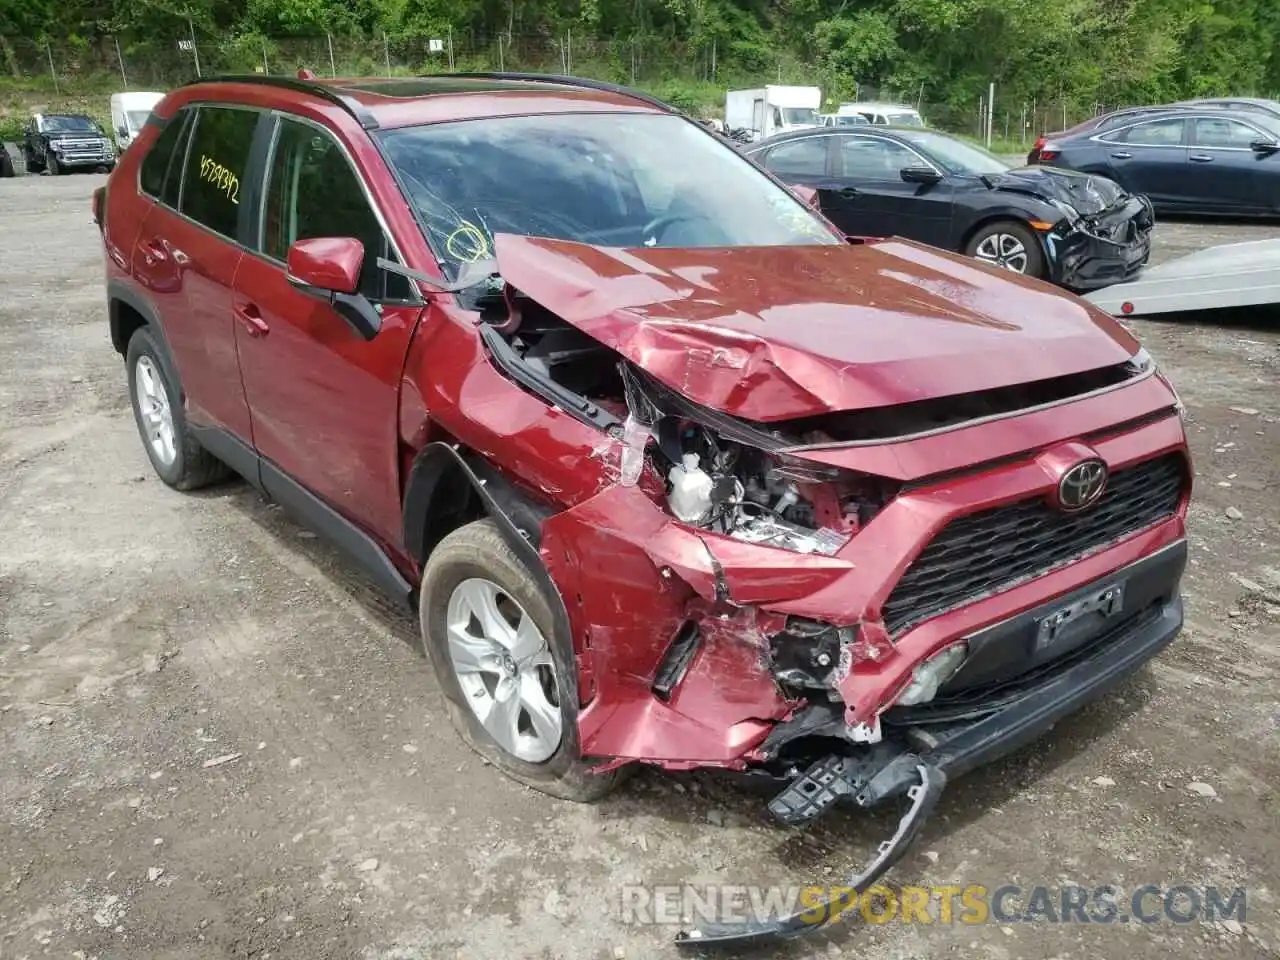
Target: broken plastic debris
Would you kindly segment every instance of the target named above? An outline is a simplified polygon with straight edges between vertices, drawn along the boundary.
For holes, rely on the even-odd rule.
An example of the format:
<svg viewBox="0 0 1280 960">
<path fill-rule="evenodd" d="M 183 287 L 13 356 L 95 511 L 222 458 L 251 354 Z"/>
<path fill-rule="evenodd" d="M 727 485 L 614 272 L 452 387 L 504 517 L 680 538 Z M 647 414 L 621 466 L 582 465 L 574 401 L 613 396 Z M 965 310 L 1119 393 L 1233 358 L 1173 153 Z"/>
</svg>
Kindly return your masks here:
<svg viewBox="0 0 1280 960">
<path fill-rule="evenodd" d="M 620 471 L 620 483 L 625 486 L 634 486 L 639 480 L 644 464 L 644 449 L 651 434 L 651 430 L 632 415 L 628 415 L 624 425 Z"/>
<path fill-rule="evenodd" d="M 243 755 L 240 753 L 233 753 L 224 755 L 207 760 L 201 765 L 205 768 L 210 768 L 238 760 Z"/>
</svg>

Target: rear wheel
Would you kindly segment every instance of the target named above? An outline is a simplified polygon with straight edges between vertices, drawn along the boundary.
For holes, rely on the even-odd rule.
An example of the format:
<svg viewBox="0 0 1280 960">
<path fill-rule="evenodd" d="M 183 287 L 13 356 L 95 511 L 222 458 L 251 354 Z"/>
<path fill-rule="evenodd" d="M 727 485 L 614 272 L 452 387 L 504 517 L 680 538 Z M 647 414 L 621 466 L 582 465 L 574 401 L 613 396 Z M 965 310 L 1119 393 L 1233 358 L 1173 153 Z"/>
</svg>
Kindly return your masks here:
<svg viewBox="0 0 1280 960">
<path fill-rule="evenodd" d="M 1018 221 L 1000 221 L 983 226 L 970 239 L 965 249 L 966 254 L 989 264 L 1015 273 L 1043 279 L 1046 275 L 1045 260 L 1038 240 L 1029 228 Z"/>
<path fill-rule="evenodd" d="M 506 542 L 493 521 L 486 519 L 467 524 L 445 537 L 430 556 L 423 575 L 420 604 L 420 622 L 424 642 L 444 695 L 452 722 L 468 746 L 513 779 L 552 796 L 582 802 L 597 800 L 617 784 L 620 772 L 594 774 L 580 756 L 576 663 L 568 637 L 560 637 L 544 587 Z"/>
<path fill-rule="evenodd" d="M 130 339 L 126 358 L 131 399 L 137 426 L 147 454 L 157 475 L 168 485 L 180 490 L 193 490 L 229 476 L 229 469 L 201 446 L 189 429 L 181 403 L 181 395 L 175 374 L 171 373 L 158 344 L 146 326 L 138 329 Z"/>
</svg>

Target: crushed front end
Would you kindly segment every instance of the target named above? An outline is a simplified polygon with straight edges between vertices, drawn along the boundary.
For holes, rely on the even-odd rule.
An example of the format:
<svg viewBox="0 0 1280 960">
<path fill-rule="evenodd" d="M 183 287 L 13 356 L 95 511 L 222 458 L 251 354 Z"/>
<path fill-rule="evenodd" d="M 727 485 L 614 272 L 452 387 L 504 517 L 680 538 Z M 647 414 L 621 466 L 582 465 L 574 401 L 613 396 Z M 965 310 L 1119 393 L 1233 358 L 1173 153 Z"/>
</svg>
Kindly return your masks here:
<svg viewBox="0 0 1280 960">
<path fill-rule="evenodd" d="M 580 746 L 605 771 L 634 761 L 675 769 L 713 767 L 774 777 L 778 790 L 769 808 L 785 824 L 804 824 L 841 802 L 866 807 L 905 796 L 907 813 L 864 871 L 849 882 L 850 897 L 868 887 L 902 855 L 951 778 L 1016 748 L 1123 679 L 1172 640 L 1183 622 L 1179 586 L 1186 556 L 1184 522 L 1192 475 L 1178 400 L 1146 354 L 1117 327 L 1057 293 L 1003 284 L 1002 295 L 1063 316 L 1045 335 L 1054 345 L 1022 354 L 1018 368 L 939 365 L 953 389 L 924 390 L 900 363 L 935 363 L 941 351 L 1009 344 L 1014 324 L 976 314 L 966 318 L 940 296 L 934 342 L 902 336 L 904 358 L 828 380 L 841 357 L 798 352 L 724 333 L 729 323 L 593 323 L 653 305 L 697 271 L 664 271 L 663 251 L 623 251 L 538 241 L 502 266 L 508 289 L 485 340 L 500 365 L 582 423 L 603 428 L 588 457 L 556 483 L 580 485 L 576 502 L 542 522 L 538 550 L 565 604 L 578 664 Z M 914 301 L 990 280 L 959 258 L 901 244 L 836 254 L 884 264 L 908 251 L 923 261 Z M 817 927 L 807 916 L 686 932 L 684 945 L 788 936 Z M 892 402 L 873 404 L 798 389 L 824 382 L 877 393 Z M 553 428 L 529 421 L 572 460 L 570 436 L 586 435 L 564 418 Z M 685 314 L 710 310 L 710 282 L 678 296 Z M 752 412 L 789 407 L 797 414 L 765 420 Z M 757 319 L 714 306 L 742 328 Z M 868 354 L 882 345 L 867 335 L 854 347 Z"/>
<path fill-rule="evenodd" d="M 1071 290 L 1088 291 L 1134 279 L 1146 264 L 1150 256 L 1151 236 L 1155 221 L 1153 208 L 1145 196 L 1126 196 L 1111 207 L 1097 214 L 1063 218 L 1044 237 L 1052 280 Z"/>
</svg>

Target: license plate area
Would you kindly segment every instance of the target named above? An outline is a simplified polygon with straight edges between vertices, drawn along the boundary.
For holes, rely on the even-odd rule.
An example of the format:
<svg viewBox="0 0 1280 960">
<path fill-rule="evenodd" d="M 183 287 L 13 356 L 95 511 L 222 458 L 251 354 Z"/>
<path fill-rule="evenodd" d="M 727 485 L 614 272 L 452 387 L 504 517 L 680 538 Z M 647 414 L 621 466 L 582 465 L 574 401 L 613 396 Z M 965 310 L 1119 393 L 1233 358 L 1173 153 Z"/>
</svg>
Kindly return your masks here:
<svg viewBox="0 0 1280 960">
<path fill-rule="evenodd" d="M 1035 647 L 1036 653 L 1052 648 L 1070 646 L 1073 640 L 1080 640 L 1103 631 L 1107 622 L 1120 616 L 1124 608 L 1124 582 L 1118 582 L 1062 606 L 1037 621 Z"/>
</svg>

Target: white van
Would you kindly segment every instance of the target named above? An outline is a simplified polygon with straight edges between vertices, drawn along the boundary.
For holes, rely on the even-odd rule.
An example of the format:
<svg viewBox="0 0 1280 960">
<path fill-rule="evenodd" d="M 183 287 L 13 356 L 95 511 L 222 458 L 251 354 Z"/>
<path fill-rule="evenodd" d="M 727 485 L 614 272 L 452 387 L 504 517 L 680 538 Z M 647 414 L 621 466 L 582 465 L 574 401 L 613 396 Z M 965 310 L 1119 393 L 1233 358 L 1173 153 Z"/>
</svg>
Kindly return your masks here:
<svg viewBox="0 0 1280 960">
<path fill-rule="evenodd" d="M 146 122 L 153 108 L 165 94 L 154 92 L 124 92 L 111 95 L 110 101 L 112 132 L 119 152 L 123 152 L 136 137 Z"/>
<path fill-rule="evenodd" d="M 926 124 L 920 113 L 912 107 L 900 104 L 869 102 L 841 103 L 837 115 L 859 114 L 873 125 L 883 125 L 899 127 L 924 127 Z"/>
<path fill-rule="evenodd" d="M 727 91 L 725 106 L 725 124 L 728 129 L 747 129 L 754 139 L 762 139 L 781 132 L 819 125 L 817 110 L 821 103 L 821 91 L 818 87 L 770 85 L 759 89 Z"/>
</svg>

